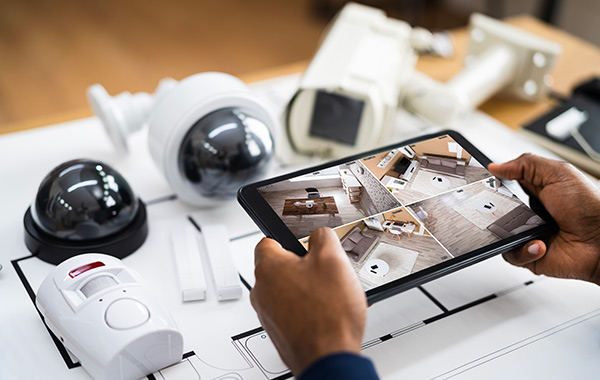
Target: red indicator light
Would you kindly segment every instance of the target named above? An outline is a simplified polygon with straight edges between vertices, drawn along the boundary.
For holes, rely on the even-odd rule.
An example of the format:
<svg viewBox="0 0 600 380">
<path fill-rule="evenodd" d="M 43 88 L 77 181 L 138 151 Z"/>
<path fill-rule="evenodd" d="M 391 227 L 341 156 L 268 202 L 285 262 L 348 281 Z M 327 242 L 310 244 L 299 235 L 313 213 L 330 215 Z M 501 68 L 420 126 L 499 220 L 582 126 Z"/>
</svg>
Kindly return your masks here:
<svg viewBox="0 0 600 380">
<path fill-rule="evenodd" d="M 74 278 L 92 269 L 100 267 L 105 266 L 104 263 L 98 261 L 92 263 L 86 264 L 70 271 L 68 275 L 72 278 Z"/>
</svg>

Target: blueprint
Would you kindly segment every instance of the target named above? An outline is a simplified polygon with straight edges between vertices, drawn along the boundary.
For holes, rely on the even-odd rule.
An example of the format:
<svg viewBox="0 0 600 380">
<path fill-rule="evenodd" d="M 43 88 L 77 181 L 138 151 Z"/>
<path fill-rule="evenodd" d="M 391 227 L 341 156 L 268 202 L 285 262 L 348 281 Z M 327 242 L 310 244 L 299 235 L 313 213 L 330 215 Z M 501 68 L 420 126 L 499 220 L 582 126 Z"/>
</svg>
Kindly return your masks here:
<svg viewBox="0 0 600 380">
<path fill-rule="evenodd" d="M 3 190 L 4 218 L 0 227 L 0 259 L 5 268 L 0 273 L 0 295 L 11 307 L 0 308 L 0 378 L 42 378 L 49 372 L 62 379 L 88 379 L 88 375 L 45 327 L 33 304 L 36 290 L 53 266 L 31 256 L 23 244 L 21 219 L 45 172 L 60 162 L 77 157 L 102 158 L 120 171 L 147 205 L 150 232 L 144 245 L 135 253 L 124 259 L 124 263 L 139 272 L 152 290 L 170 310 L 184 337 L 184 360 L 151 375 L 150 379 L 178 380 L 183 379 L 283 379 L 291 376 L 259 322 L 249 302 L 249 290 L 254 283 L 253 248 L 263 235 L 235 201 L 215 209 L 192 209 L 175 198 L 149 156 L 144 135 L 134 136 L 130 157 L 120 158 L 114 154 L 98 120 L 89 118 L 42 129 L 4 136 L 0 140 L 0 153 L 9 158 L 25 145 L 37 153 L 34 157 L 24 157 L 15 168 L 4 166 L 0 171 L 3 182 L 20 184 Z M 498 256 L 375 304 L 368 309 L 367 325 L 362 348 L 365 355 L 373 360 L 381 377 L 392 379 L 495 379 L 516 378 L 539 379 L 596 378 L 600 368 L 600 287 L 578 281 L 546 278 L 508 264 Z M 181 299 L 169 238 L 171 227 L 184 223 L 199 224 L 217 223 L 226 225 L 236 266 L 246 287 L 242 299 L 218 303 L 207 272 L 207 300 L 183 303 Z M 523 140 L 517 139 L 513 132 L 481 113 L 477 113 L 461 132 L 494 160 L 507 160 L 527 151 L 549 154 Z M 294 91 L 297 75 L 253 85 L 255 89 L 279 108 Z M 403 128 L 397 135 L 406 138 L 434 129 L 407 115 L 399 115 Z M 272 173 L 292 169 L 273 166 Z M 202 248 L 202 234 L 198 230 L 197 238 Z M 68 142 L 74 139 L 81 142 L 75 147 Z M 26 179 L 20 176 L 23 169 L 29 173 Z M 54 139 L 58 144 L 45 144 Z M 489 135 L 495 136 L 492 144 Z"/>
</svg>

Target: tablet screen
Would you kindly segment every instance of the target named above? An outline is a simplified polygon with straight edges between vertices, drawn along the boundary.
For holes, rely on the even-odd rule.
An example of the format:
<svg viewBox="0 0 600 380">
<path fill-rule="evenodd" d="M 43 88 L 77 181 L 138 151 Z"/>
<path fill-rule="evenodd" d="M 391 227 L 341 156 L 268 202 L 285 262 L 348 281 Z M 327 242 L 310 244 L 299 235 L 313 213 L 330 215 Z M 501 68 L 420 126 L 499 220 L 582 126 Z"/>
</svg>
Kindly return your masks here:
<svg viewBox="0 0 600 380">
<path fill-rule="evenodd" d="M 365 290 L 369 290 L 544 224 L 544 220 L 527 206 L 448 134 L 367 156 L 321 170 L 258 187 L 258 192 L 303 246 L 308 249 L 308 238 L 312 231 L 323 226 L 332 228 L 339 238 Z"/>
</svg>

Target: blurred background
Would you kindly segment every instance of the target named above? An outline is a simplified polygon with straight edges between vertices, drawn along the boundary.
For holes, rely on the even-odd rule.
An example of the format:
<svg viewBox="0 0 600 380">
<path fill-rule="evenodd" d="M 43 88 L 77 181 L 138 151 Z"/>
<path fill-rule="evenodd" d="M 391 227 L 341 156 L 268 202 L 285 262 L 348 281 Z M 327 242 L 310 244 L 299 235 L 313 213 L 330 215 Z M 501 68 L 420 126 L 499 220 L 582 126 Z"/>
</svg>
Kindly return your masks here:
<svg viewBox="0 0 600 380">
<path fill-rule="evenodd" d="M 257 73 L 276 73 L 273 68 L 309 61 L 327 24 L 346 1 L 334 0 L 183 0 L 170 1 L 150 0 L 0 0 L 0 133 L 12 131 L 90 115 L 85 96 L 86 87 L 95 83 L 102 83 L 110 94 L 126 91 L 153 91 L 159 80 L 165 77 L 180 79 L 192 74 L 205 71 L 222 71 L 238 76 L 247 81 L 266 76 Z M 466 26 L 470 13 L 478 11 L 500 18 L 521 14 L 531 14 L 596 45 L 600 45 L 600 33 L 596 32 L 600 19 L 600 2 L 593 0 L 373 0 L 360 2 L 384 9 L 389 15 L 429 29 L 448 29 Z"/>
</svg>

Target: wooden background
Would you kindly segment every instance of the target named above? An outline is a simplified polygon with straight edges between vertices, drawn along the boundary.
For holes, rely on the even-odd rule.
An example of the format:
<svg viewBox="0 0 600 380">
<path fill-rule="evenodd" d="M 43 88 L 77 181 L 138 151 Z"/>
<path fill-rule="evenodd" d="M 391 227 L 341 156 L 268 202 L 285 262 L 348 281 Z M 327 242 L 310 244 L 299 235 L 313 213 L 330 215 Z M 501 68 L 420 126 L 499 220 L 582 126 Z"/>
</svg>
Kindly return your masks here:
<svg viewBox="0 0 600 380">
<path fill-rule="evenodd" d="M 0 0 L 0 133 L 43 125 L 90 115 L 85 96 L 85 89 L 96 82 L 104 85 L 110 94 L 126 91 L 153 91 L 159 80 L 165 77 L 180 79 L 192 74 L 209 70 L 226 72 L 250 80 L 256 77 L 248 74 L 299 61 L 308 61 L 316 49 L 323 30 L 332 16 L 345 1 L 301 0 L 183 0 L 175 1 L 139 0 Z M 371 0 L 371 4 L 385 9 L 391 15 L 425 27 L 446 28 L 466 25 L 468 16 L 444 8 L 443 2 L 410 1 Z"/>
</svg>

